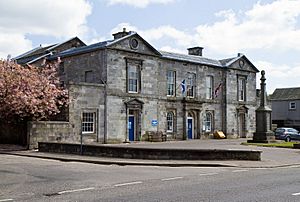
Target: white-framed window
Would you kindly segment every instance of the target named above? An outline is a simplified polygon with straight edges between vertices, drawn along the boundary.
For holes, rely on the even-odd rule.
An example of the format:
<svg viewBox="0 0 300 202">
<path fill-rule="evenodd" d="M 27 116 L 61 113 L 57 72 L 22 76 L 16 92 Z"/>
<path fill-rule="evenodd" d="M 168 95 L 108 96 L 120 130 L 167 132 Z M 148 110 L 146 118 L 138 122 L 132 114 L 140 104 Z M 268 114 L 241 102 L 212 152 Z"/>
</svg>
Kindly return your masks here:
<svg viewBox="0 0 300 202">
<path fill-rule="evenodd" d="M 207 132 L 211 132 L 212 130 L 212 113 L 210 112 L 206 112 L 205 117 L 204 125 L 205 127 L 205 131 Z"/>
<path fill-rule="evenodd" d="M 195 97 L 195 84 L 196 74 L 192 73 L 188 73 L 187 82 L 186 84 L 187 94 L 186 93 L 187 97 L 191 97 L 191 98 Z"/>
<path fill-rule="evenodd" d="M 167 112 L 167 132 L 173 132 L 174 124 L 174 113 L 172 112 Z"/>
<path fill-rule="evenodd" d="M 95 113 L 93 112 L 83 112 L 82 115 L 82 133 L 86 134 L 89 133 L 94 133 L 95 131 Z"/>
<path fill-rule="evenodd" d="M 175 96 L 176 86 L 176 72 L 174 71 L 167 71 L 167 96 Z"/>
<path fill-rule="evenodd" d="M 131 93 L 138 93 L 139 83 L 139 70 L 138 65 L 133 65 L 135 64 L 128 63 L 128 92 Z"/>
<path fill-rule="evenodd" d="M 212 99 L 213 97 L 213 77 L 211 76 L 206 76 L 206 99 Z"/>
<path fill-rule="evenodd" d="M 294 102 L 290 102 L 289 105 L 289 109 L 291 110 L 295 110 L 296 108 L 296 103 Z"/>
<path fill-rule="evenodd" d="M 246 101 L 246 78 L 244 77 L 238 77 L 238 101 Z"/>
</svg>

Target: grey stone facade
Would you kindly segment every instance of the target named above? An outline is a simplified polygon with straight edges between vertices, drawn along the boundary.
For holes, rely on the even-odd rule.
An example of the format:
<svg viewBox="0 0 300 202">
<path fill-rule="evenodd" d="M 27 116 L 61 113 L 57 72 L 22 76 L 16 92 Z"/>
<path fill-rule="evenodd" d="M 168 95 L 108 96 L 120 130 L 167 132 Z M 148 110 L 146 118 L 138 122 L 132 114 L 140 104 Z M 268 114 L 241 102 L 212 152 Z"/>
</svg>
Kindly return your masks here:
<svg viewBox="0 0 300 202">
<path fill-rule="evenodd" d="M 300 102 L 300 88 L 277 88 L 270 97 L 271 104 L 272 108 L 272 123 L 276 125 L 278 127 L 292 127 L 297 129 L 300 130 L 300 108 L 299 110 Z"/>
<path fill-rule="evenodd" d="M 256 86 L 256 75 L 258 71 L 245 55 L 239 54 L 235 57 L 222 60 L 209 59 L 202 56 L 202 47 L 195 47 L 189 50 L 190 55 L 163 52 L 158 51 L 136 33 L 123 31 L 114 35 L 115 39 L 91 45 L 63 51 L 47 58 L 50 62 L 60 56 L 63 62 L 63 70 L 60 75 L 66 84 L 72 82 L 70 90 L 71 102 L 69 109 L 69 127 L 68 138 L 59 140 L 69 142 L 79 142 L 81 122 L 80 118 L 85 109 L 97 114 L 94 121 L 95 130 L 93 134 L 85 134 L 92 142 L 117 142 L 140 141 L 148 131 L 160 131 L 167 136 L 167 140 L 198 139 L 208 138 L 216 131 L 222 131 L 226 134 L 227 138 L 250 137 L 255 130 Z M 172 82 L 174 93 L 167 95 L 171 80 L 167 75 L 170 70 L 174 78 Z M 181 84 L 184 80 L 186 90 L 183 94 Z M 209 77 L 211 82 L 206 82 Z M 54 137 L 53 141 L 57 141 Z"/>
</svg>

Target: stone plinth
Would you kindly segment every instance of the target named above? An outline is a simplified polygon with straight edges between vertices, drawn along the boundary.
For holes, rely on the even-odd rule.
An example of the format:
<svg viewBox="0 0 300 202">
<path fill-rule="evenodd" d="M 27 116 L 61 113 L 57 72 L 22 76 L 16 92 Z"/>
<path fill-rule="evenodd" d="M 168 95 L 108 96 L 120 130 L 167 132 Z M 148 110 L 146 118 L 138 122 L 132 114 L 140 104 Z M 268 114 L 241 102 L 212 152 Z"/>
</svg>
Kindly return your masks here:
<svg viewBox="0 0 300 202">
<path fill-rule="evenodd" d="M 256 131 L 253 135 L 253 139 L 252 140 L 248 140 L 249 143 L 265 143 L 274 142 L 275 138 L 274 134 L 271 130 L 271 114 L 272 110 L 267 106 L 266 105 L 266 91 L 265 76 L 265 71 L 262 71 L 261 74 L 262 75 L 261 80 L 261 92 L 260 96 L 261 102 L 260 100 L 260 105 L 261 106 L 256 109 Z"/>
</svg>

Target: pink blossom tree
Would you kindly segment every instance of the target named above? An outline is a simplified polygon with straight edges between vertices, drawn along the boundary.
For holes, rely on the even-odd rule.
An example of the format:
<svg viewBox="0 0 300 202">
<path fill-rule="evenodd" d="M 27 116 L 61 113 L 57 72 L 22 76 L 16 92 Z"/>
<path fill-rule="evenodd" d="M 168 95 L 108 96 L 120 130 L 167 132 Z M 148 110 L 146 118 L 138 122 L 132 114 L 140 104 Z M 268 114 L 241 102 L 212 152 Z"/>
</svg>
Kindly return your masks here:
<svg viewBox="0 0 300 202">
<path fill-rule="evenodd" d="M 8 61 L 0 60 L 0 120 L 4 121 L 35 120 L 45 119 L 60 112 L 61 107 L 67 106 L 68 102 L 68 91 L 58 86 L 60 82 L 57 72 L 59 62 L 52 64 L 47 64 L 42 67 L 37 67 L 32 65 L 22 66 L 17 64 L 12 61 Z"/>
</svg>

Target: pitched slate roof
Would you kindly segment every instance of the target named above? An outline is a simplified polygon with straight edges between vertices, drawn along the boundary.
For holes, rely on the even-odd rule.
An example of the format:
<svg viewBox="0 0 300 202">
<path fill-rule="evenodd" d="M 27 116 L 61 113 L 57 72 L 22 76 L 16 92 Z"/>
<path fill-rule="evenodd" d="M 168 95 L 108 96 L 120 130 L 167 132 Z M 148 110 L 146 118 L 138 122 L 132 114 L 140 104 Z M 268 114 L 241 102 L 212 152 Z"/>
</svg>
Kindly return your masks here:
<svg viewBox="0 0 300 202">
<path fill-rule="evenodd" d="M 105 47 L 113 41 L 114 40 L 110 40 L 106 41 L 100 42 L 86 46 L 79 47 L 77 48 L 73 48 L 66 50 L 54 55 L 49 58 L 50 60 L 59 57 L 71 56 L 72 55 L 81 54 L 89 52 L 96 50 L 101 49 Z"/>
<path fill-rule="evenodd" d="M 222 65 L 220 61 L 218 60 L 211 59 L 200 56 L 189 55 L 183 54 L 173 53 L 162 51 L 159 52 L 161 53 L 163 58 L 172 59 L 183 61 L 196 63 L 200 64 L 204 64 L 213 66 L 222 67 Z"/>
<path fill-rule="evenodd" d="M 275 89 L 275 90 L 271 96 L 270 94 L 270 100 L 300 100 L 300 87 L 295 87 L 297 88 L 279 88 Z"/>
<path fill-rule="evenodd" d="M 129 32 L 129 34 L 125 36 L 115 40 L 109 40 L 101 42 L 100 42 L 83 47 L 75 48 L 66 50 L 59 53 L 50 57 L 49 60 L 54 59 L 57 57 L 63 57 L 90 52 L 112 46 L 113 45 L 130 37 L 134 36 L 139 38 L 153 50 L 156 54 L 160 55 L 160 52 L 158 51 L 153 47 L 146 41 L 135 32 Z"/>
<path fill-rule="evenodd" d="M 46 50 L 58 44 L 54 44 L 44 47 L 42 47 L 40 46 L 33 49 L 18 56 L 12 59 L 16 60 L 20 60 L 18 59 L 22 60 L 24 58 L 31 57 L 39 54 L 43 54 Z"/>
<path fill-rule="evenodd" d="M 51 52 L 56 48 L 71 41 L 75 39 L 79 41 L 81 44 L 81 45 L 85 46 L 87 45 L 83 42 L 77 37 L 73 37 L 73 38 L 67 40 L 61 43 L 49 45 L 45 47 L 42 47 L 40 46 L 29 51 L 14 58 L 12 59 L 17 60 L 17 62 L 20 64 L 32 63 L 46 56 L 52 55 L 53 54 Z M 49 54 L 50 52 L 51 54 Z"/>
</svg>

